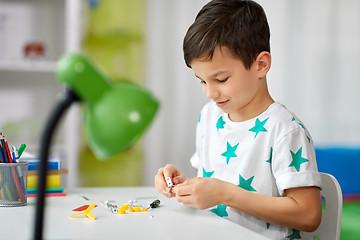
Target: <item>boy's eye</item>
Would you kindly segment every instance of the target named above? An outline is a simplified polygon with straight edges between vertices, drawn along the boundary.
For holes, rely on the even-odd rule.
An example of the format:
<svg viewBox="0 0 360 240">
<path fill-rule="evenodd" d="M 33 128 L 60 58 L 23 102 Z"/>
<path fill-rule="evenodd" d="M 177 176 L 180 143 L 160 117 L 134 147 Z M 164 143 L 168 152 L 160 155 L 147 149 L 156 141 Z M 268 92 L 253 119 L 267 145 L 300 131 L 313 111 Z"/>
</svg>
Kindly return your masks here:
<svg viewBox="0 0 360 240">
<path fill-rule="evenodd" d="M 227 81 L 228 79 L 229 78 L 224 78 L 226 79 L 218 80 L 218 82 L 223 83 Z"/>
</svg>

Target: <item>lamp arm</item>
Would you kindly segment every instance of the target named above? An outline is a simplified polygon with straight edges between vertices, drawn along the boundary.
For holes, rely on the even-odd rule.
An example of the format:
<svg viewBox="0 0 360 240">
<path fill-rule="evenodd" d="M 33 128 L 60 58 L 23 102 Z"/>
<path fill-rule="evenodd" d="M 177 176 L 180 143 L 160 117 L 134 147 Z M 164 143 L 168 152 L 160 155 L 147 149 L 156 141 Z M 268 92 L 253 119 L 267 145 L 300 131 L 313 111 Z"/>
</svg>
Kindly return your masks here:
<svg viewBox="0 0 360 240">
<path fill-rule="evenodd" d="M 40 155 L 39 172 L 39 176 L 37 188 L 37 197 L 36 206 L 35 219 L 34 240 L 39 240 L 43 239 L 42 232 L 43 234 L 43 227 L 45 200 L 46 178 L 47 169 L 49 153 L 52 137 L 55 131 L 56 127 L 60 120 L 62 115 L 71 104 L 80 100 L 72 90 L 66 88 L 64 96 L 60 100 L 50 116 L 46 124 L 42 137 L 40 147 Z"/>
</svg>

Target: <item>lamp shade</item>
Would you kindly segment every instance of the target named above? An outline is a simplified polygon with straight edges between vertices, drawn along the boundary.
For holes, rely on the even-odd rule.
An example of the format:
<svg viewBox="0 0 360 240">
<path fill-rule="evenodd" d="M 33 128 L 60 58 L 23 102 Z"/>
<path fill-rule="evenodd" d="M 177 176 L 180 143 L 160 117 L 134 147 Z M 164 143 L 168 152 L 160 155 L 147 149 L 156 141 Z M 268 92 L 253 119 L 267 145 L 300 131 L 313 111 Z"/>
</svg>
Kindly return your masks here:
<svg viewBox="0 0 360 240">
<path fill-rule="evenodd" d="M 160 104 L 156 98 L 143 88 L 133 83 L 127 82 L 123 82 L 115 83 L 108 80 L 84 54 L 71 54 L 65 56 L 59 61 L 56 73 L 57 77 L 61 82 L 66 84 L 81 100 L 85 104 L 84 121 L 85 136 L 90 147 L 97 157 L 101 158 L 105 158 L 129 147 L 146 129 L 154 117 Z"/>
</svg>

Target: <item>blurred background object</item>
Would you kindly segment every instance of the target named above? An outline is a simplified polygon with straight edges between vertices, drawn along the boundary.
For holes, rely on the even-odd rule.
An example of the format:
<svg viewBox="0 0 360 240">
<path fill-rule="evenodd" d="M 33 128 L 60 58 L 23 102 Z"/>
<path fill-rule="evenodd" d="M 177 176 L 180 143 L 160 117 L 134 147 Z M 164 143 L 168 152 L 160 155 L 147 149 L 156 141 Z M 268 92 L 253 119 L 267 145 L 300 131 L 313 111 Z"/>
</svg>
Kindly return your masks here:
<svg viewBox="0 0 360 240">
<path fill-rule="evenodd" d="M 145 62 L 146 46 L 145 42 L 146 26 L 146 14 L 147 4 L 146 0 L 119 1 L 115 0 L 95 1 L 96 0 L 88 1 L 84 7 L 84 18 L 82 48 L 90 56 L 102 67 L 106 76 L 115 81 L 131 81 L 141 85 L 145 86 Z M 131 186 L 142 185 L 143 179 L 143 171 L 144 159 L 143 142 L 141 141 L 131 148 L 123 152 L 110 157 L 104 161 L 99 161 L 89 149 L 85 141 L 80 149 L 79 162 L 79 183 L 83 186 Z"/>
</svg>

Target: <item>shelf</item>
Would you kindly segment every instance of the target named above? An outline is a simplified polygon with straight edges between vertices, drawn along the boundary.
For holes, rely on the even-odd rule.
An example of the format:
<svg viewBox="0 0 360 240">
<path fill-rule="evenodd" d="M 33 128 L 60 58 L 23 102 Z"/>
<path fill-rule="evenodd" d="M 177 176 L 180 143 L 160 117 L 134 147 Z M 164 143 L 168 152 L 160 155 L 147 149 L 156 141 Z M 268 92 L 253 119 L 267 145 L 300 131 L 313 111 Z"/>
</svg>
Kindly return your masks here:
<svg viewBox="0 0 360 240">
<path fill-rule="evenodd" d="M 56 60 L 60 58 L 66 51 L 65 47 L 66 39 L 66 1 L 28 0 L 0 0 L 0 71 L 54 72 L 56 64 Z"/>
<path fill-rule="evenodd" d="M 56 68 L 57 62 L 53 61 L 46 61 L 36 60 L 32 61 L 31 60 L 27 61 L 0 61 L 0 71 L 20 71 L 41 72 L 55 72 Z"/>
</svg>

